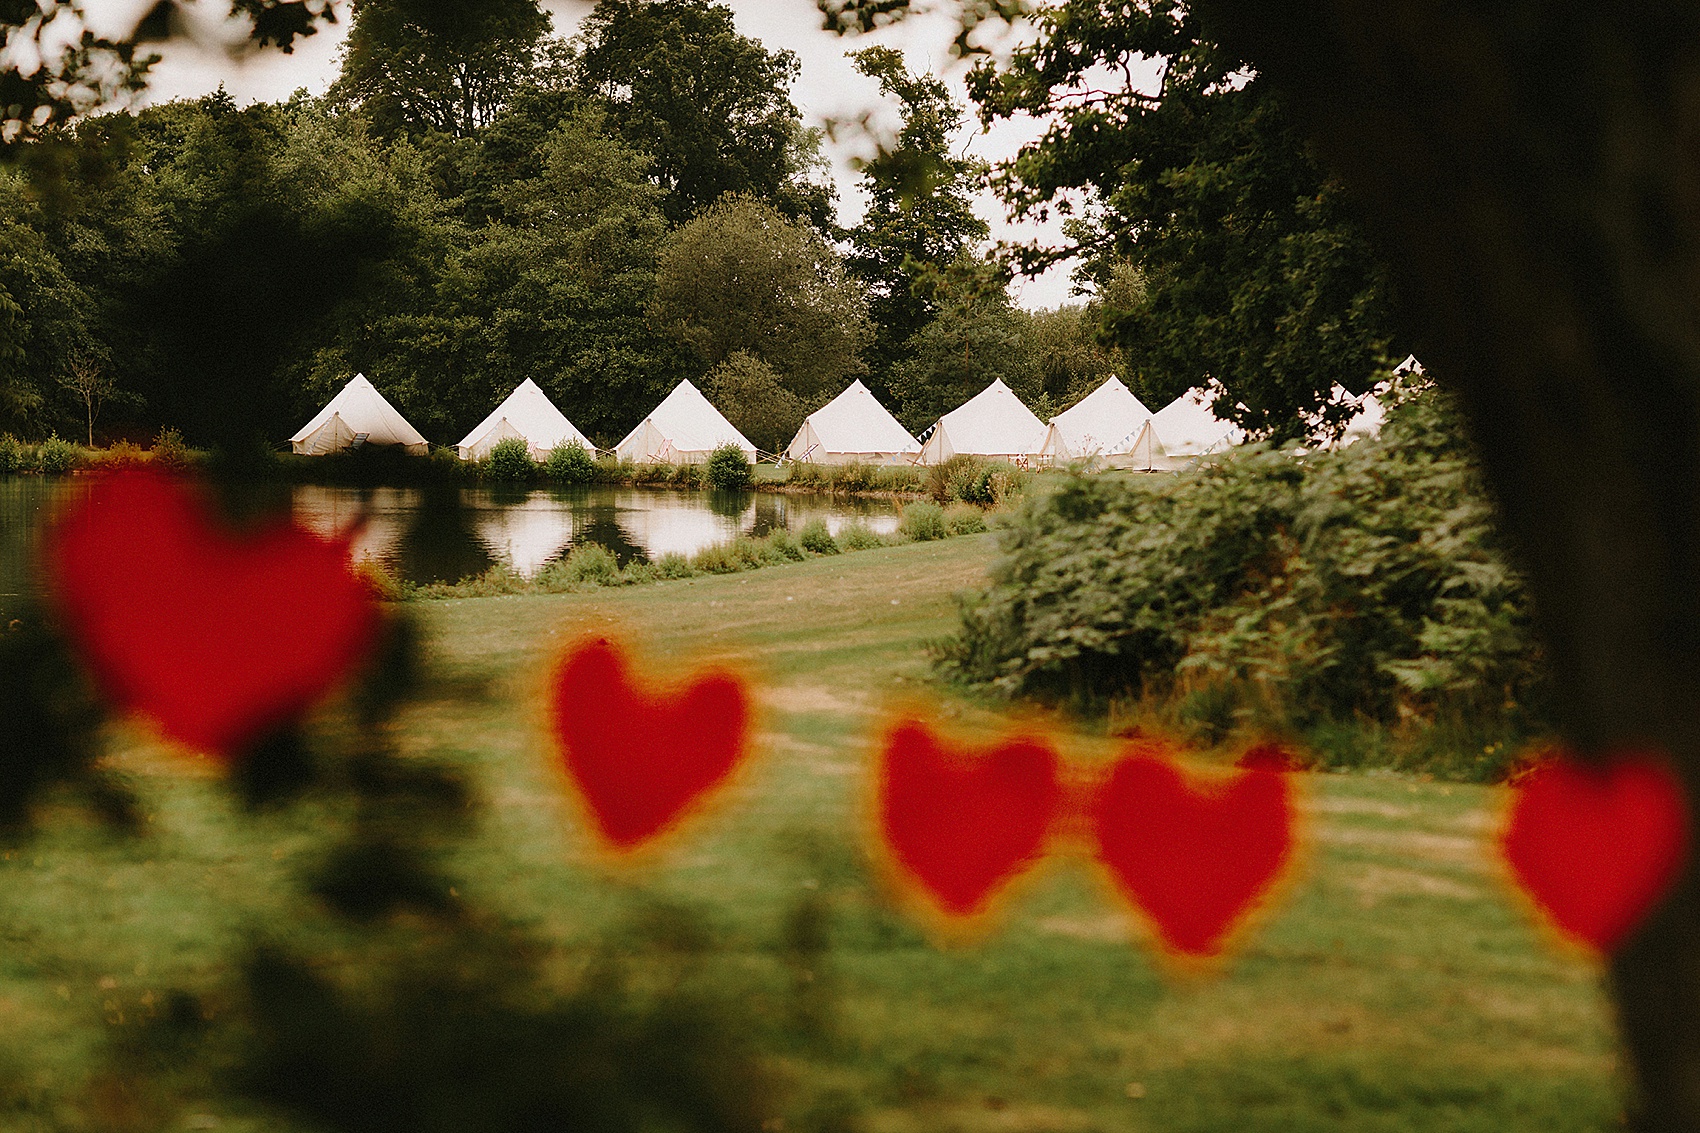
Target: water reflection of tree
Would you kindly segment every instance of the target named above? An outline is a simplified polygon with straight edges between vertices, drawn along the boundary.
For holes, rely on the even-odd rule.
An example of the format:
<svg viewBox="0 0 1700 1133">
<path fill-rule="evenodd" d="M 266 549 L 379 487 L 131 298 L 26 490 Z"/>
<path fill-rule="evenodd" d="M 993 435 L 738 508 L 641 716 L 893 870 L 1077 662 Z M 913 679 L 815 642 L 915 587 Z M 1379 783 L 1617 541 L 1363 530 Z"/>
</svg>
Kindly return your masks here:
<svg viewBox="0 0 1700 1133">
<path fill-rule="evenodd" d="M 402 576 L 413 583 L 452 582 L 487 571 L 496 561 L 473 530 L 470 513 L 463 507 L 459 488 L 446 484 L 433 484 L 420 491 L 417 508 L 398 542 L 396 555 Z"/>
<path fill-rule="evenodd" d="M 750 505 L 751 493 L 731 491 L 710 491 L 707 493 L 709 510 L 722 518 L 740 520 Z"/>
</svg>

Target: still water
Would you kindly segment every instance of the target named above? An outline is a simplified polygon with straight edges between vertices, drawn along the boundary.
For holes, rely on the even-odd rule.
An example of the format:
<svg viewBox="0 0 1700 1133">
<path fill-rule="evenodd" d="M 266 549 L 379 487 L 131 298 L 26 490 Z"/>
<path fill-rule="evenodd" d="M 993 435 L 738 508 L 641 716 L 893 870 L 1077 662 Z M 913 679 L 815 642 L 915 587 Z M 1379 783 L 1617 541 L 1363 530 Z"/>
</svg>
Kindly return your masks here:
<svg viewBox="0 0 1700 1133">
<path fill-rule="evenodd" d="M 274 489 L 306 527 L 329 535 L 355 527 L 354 558 L 377 560 L 393 573 L 414 582 L 456 581 L 502 562 L 527 577 L 581 542 L 596 542 L 613 551 L 622 564 L 675 552 L 687 555 L 742 534 L 760 536 L 777 529 L 796 529 L 818 517 L 835 533 L 856 520 L 884 533 L 896 529 L 897 505 L 886 500 L 848 500 L 824 495 L 694 492 L 644 488 L 512 489 L 368 489 L 297 486 Z M 87 489 L 89 478 L 0 477 L 0 613 L 15 608 L 38 589 L 31 565 L 42 522 L 64 501 Z"/>
</svg>

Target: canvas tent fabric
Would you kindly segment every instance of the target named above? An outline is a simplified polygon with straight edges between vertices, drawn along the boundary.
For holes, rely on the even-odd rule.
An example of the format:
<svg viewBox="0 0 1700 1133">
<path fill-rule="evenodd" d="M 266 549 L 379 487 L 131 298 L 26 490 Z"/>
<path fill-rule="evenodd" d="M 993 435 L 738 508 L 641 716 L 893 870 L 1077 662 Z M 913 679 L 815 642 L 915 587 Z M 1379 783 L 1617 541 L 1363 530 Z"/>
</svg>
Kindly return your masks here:
<svg viewBox="0 0 1700 1133">
<path fill-rule="evenodd" d="M 687 380 L 682 382 L 614 448 L 619 459 L 636 463 L 666 463 L 689 464 L 706 462 L 713 449 L 727 442 L 737 445 L 752 463 L 756 458 L 756 448 Z"/>
<path fill-rule="evenodd" d="M 292 451 L 297 454 L 322 455 L 348 448 L 363 438 L 365 444 L 402 446 L 409 454 L 422 455 L 428 451 L 427 442 L 361 373 L 357 375 L 305 426 L 291 438 Z"/>
<path fill-rule="evenodd" d="M 807 417 L 784 453 L 787 458 L 801 463 L 838 464 L 861 463 L 883 465 L 912 464 L 920 454 L 921 446 L 858 379 L 825 406 Z"/>
<path fill-rule="evenodd" d="M 941 417 L 926 438 L 919 464 L 939 464 L 958 454 L 969 454 L 1022 462 L 1037 457 L 1045 438 L 1046 426 L 1000 378 L 963 405 Z"/>
<path fill-rule="evenodd" d="M 1244 435 L 1239 428 L 1216 417 L 1210 406 L 1213 398 L 1209 392 L 1193 388 L 1153 415 L 1150 422 L 1156 441 L 1162 448 L 1166 467 L 1177 467 L 1184 462 L 1209 453 L 1218 452 L 1241 442 Z"/>
<path fill-rule="evenodd" d="M 554 447 L 575 440 L 593 454 L 594 446 L 572 424 L 534 381 L 527 378 L 514 391 L 456 446 L 463 460 L 484 459 L 495 445 L 506 439 L 524 440 L 532 460 L 543 460 Z"/>
<path fill-rule="evenodd" d="M 1112 376 L 1072 407 L 1050 419 L 1040 451 L 1041 457 L 1051 463 L 1094 457 L 1117 467 L 1117 457 L 1133 453 L 1153 413 L 1117 378 Z"/>
</svg>

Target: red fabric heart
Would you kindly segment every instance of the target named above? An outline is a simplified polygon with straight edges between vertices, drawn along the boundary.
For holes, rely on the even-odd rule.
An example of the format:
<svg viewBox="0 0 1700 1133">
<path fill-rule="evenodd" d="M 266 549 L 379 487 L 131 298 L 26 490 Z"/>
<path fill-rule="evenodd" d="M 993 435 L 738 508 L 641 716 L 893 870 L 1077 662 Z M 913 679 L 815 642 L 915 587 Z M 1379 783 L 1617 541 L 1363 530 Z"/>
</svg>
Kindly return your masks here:
<svg viewBox="0 0 1700 1133">
<path fill-rule="evenodd" d="M 727 779 L 745 753 L 750 711 L 744 684 L 727 672 L 711 672 L 698 677 L 672 697 L 650 697 L 633 686 L 623 653 L 605 639 L 579 646 L 566 657 L 556 673 L 553 698 L 555 735 L 568 775 L 578 787 L 601 837 L 615 849 L 630 850 L 678 823 L 694 801 Z"/>
<path fill-rule="evenodd" d="M 108 697 L 119 707 L 149 716 L 165 735 L 206 753 L 228 758 L 308 709 L 362 660 L 378 629 L 378 613 L 366 587 L 349 568 L 347 543 L 322 539 L 289 520 L 236 535 L 217 524 L 204 497 L 185 482 L 155 473 L 133 472 L 102 477 L 50 533 L 45 544 L 45 563 L 67 628 Z"/>
<path fill-rule="evenodd" d="M 977 757 L 945 747 L 922 723 L 908 721 L 891 730 L 884 742 L 879 773 L 878 822 L 891 857 L 909 879 L 919 884 L 942 912 L 954 917 L 969 917 L 984 911 L 995 892 L 1038 858 L 1062 801 L 1057 756 L 1047 745 L 1028 739 L 1008 740 Z"/>
<path fill-rule="evenodd" d="M 1645 754 L 1625 753 L 1596 768 L 1554 752 L 1519 781 L 1501 840 L 1501 850 L 1521 886 L 1562 932 L 1603 952 L 1620 945 L 1676 880 L 1686 862 L 1690 836 L 1689 811 L 1683 786 L 1664 761 Z"/>
<path fill-rule="evenodd" d="M 1092 803 L 1090 821 L 1100 855 L 1120 893 L 1146 915 L 1168 950 L 1193 958 L 1218 955 L 1230 933 L 1276 881 L 1294 852 L 1293 813 L 1287 776 L 1263 766 L 1246 770 L 1219 786 L 1192 784 L 1178 767 L 1148 750 L 1135 750 L 1118 761 Z"/>
</svg>

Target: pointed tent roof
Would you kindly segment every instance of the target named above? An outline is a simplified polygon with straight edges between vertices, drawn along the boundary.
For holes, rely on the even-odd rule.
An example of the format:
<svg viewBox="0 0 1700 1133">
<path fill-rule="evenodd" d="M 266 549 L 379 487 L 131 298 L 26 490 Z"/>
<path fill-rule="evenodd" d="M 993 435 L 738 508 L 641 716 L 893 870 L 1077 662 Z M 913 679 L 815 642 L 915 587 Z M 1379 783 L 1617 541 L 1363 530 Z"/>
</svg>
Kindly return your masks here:
<svg viewBox="0 0 1700 1133">
<path fill-rule="evenodd" d="M 291 438 L 292 450 L 297 453 L 320 455 L 347 447 L 363 434 L 368 445 L 402 445 L 409 453 L 424 454 L 428 447 L 426 441 L 362 374 L 357 374 L 310 422 Z"/>
<path fill-rule="evenodd" d="M 1065 460 L 1096 455 L 1103 456 L 1131 452 L 1152 412 L 1116 377 L 1112 376 L 1069 409 L 1050 418 L 1041 454 L 1056 460 Z"/>
<path fill-rule="evenodd" d="M 1210 407 L 1212 395 L 1204 390 L 1193 388 L 1153 415 L 1151 423 L 1159 443 L 1169 457 L 1193 457 L 1224 449 L 1241 442 L 1244 435 L 1239 428 L 1216 417 Z"/>
<path fill-rule="evenodd" d="M 921 446 L 885 408 L 860 380 L 856 380 L 829 403 L 808 416 L 787 449 L 785 454 L 792 460 L 825 462 L 844 457 L 890 458 L 903 455 L 919 455 Z"/>
<path fill-rule="evenodd" d="M 489 449 L 504 439 L 515 437 L 525 440 L 533 459 L 541 459 L 557 445 L 576 440 L 588 450 L 594 452 L 594 447 L 572 424 L 533 380 L 527 378 L 494 410 L 456 446 L 462 459 L 477 459 L 488 455 Z"/>
<path fill-rule="evenodd" d="M 718 445 L 728 442 L 736 444 L 752 462 L 756 457 L 756 448 L 687 380 L 682 380 L 657 407 L 616 446 L 615 451 L 620 459 L 642 462 L 701 462 Z"/>
<path fill-rule="evenodd" d="M 1002 380 L 998 379 L 969 401 L 938 419 L 924 446 L 920 463 L 937 464 L 958 453 L 1009 458 L 1029 457 L 1038 454 L 1045 438 L 1046 426 Z"/>
</svg>

